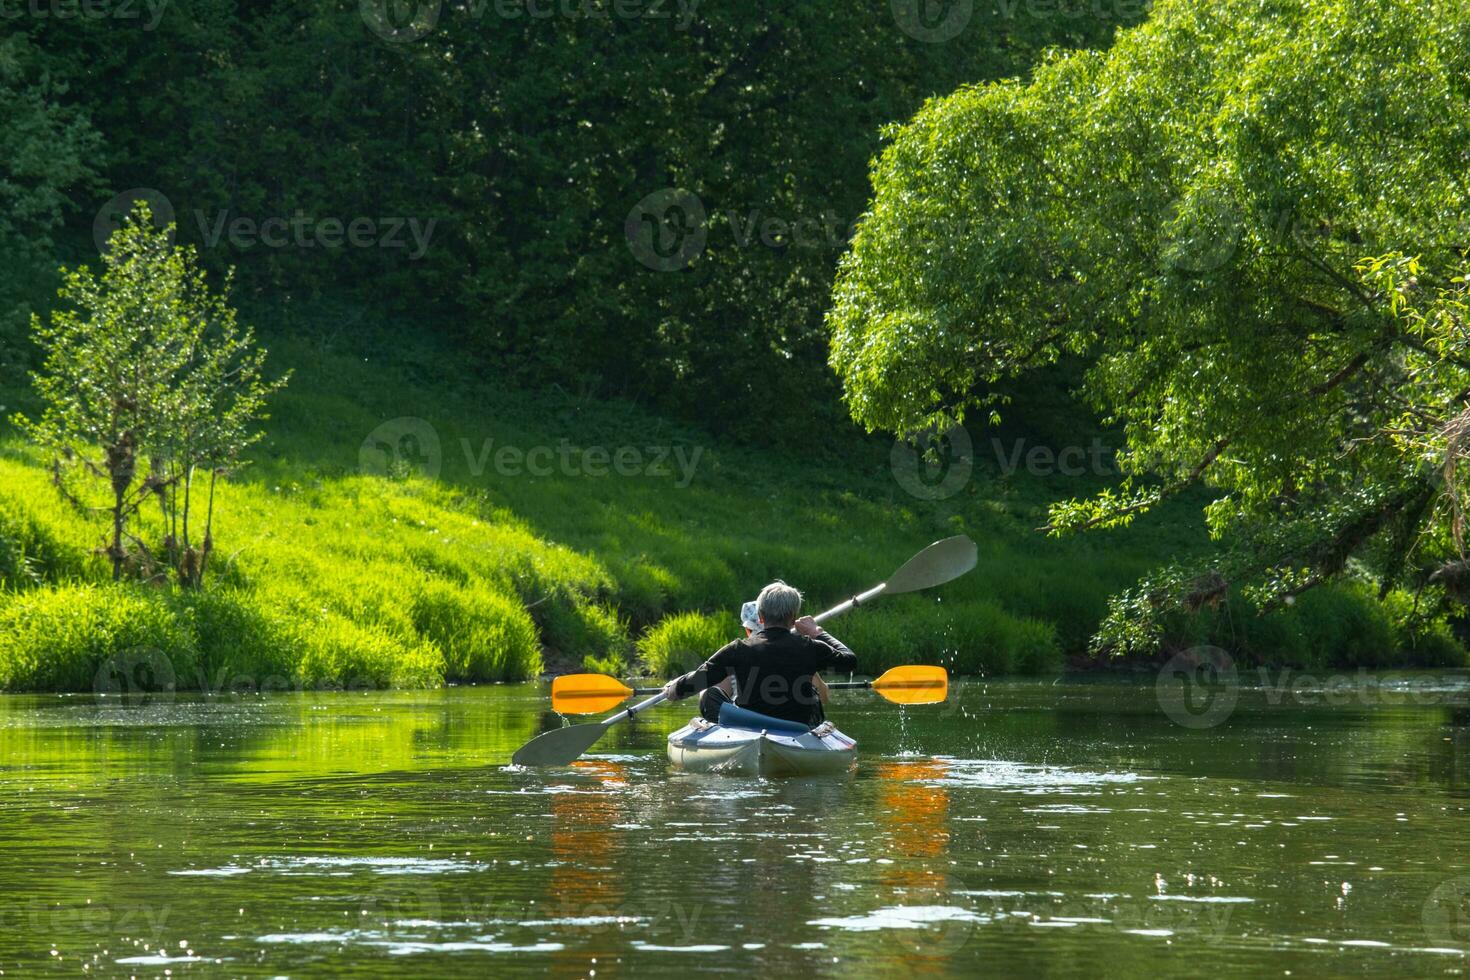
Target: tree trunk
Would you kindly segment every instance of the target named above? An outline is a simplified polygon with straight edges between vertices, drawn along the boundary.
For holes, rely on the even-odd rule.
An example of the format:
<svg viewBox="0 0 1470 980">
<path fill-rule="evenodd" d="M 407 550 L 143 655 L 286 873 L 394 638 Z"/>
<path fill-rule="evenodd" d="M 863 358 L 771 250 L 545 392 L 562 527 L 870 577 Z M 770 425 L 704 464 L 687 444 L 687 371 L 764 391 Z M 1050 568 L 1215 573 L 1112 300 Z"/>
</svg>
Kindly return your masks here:
<svg viewBox="0 0 1470 980">
<path fill-rule="evenodd" d="M 126 518 L 126 495 L 135 474 L 136 465 L 132 433 L 124 431 L 115 442 L 106 449 L 106 464 L 114 496 L 112 543 L 108 550 L 113 566 L 113 581 L 121 580 L 125 556 L 123 545 L 123 534 Z"/>
<path fill-rule="evenodd" d="M 111 545 L 108 551 L 113 567 L 113 582 L 121 581 L 123 561 L 122 539 L 124 522 L 123 510 L 124 504 L 124 495 L 122 490 L 118 490 L 114 482 L 113 532 Z"/>
</svg>

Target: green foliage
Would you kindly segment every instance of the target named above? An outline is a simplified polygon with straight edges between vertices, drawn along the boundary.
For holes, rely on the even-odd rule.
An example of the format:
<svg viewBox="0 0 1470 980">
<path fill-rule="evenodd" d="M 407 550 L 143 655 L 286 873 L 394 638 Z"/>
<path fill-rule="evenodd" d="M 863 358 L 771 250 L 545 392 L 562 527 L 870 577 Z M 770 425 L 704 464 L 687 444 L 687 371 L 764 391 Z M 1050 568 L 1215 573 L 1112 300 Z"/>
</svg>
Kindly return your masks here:
<svg viewBox="0 0 1470 980">
<path fill-rule="evenodd" d="M 413 621 L 418 632 L 442 651 L 445 662 L 445 679 L 451 682 L 469 682 L 519 680 L 540 675 L 542 667 L 537 630 L 526 610 L 515 600 L 485 587 L 462 586 L 431 578 L 418 591 L 413 600 Z"/>
<path fill-rule="evenodd" d="M 1390 591 L 1381 602 L 1368 582 L 1346 579 L 1313 590 L 1266 612 L 1240 591 L 1232 591 L 1217 603 L 1189 615 L 1176 610 L 1161 618 L 1158 646 L 1171 651 L 1204 644 L 1231 650 L 1241 664 L 1312 669 L 1465 666 L 1467 654 L 1451 634 L 1432 596 L 1417 596 L 1401 591 Z"/>
<path fill-rule="evenodd" d="M 1332 0 L 1161 2 L 1144 25 L 1122 31 L 1108 52 L 1055 53 L 1027 79 L 966 88 L 928 105 L 892 138 L 872 172 L 875 200 L 842 264 L 834 291 L 831 357 L 856 420 L 905 434 L 1004 405 L 1005 393 L 1066 356 L 1087 365 L 1081 391 L 1127 437 L 1121 484 L 1050 506 L 1050 531 L 1121 528 L 1196 483 L 1215 489 L 1205 518 L 1225 550 L 1206 561 L 1180 559 L 1119 596 L 1096 644 L 1116 652 L 1155 649 L 1164 637 L 1162 618 L 1237 588 L 1261 612 L 1279 608 L 1358 563 L 1387 587 L 1419 587 L 1435 575 L 1455 594 L 1466 579 L 1457 460 L 1470 450 L 1463 256 L 1470 132 L 1458 122 L 1470 108 L 1470 21 L 1430 5 Z M 1346 656 L 1373 659 L 1382 631 L 1372 628 Z"/>
<path fill-rule="evenodd" d="M 290 624 L 278 611 L 248 591 L 230 588 L 215 588 L 206 590 L 180 590 L 172 595 L 172 606 L 177 617 L 192 633 L 200 665 L 198 677 L 179 677 L 180 688 L 221 693 L 250 693 L 260 691 L 283 691 L 299 688 Z"/>
<path fill-rule="evenodd" d="M 379 628 L 361 624 L 335 613 L 329 613 L 301 627 L 293 643 L 301 650 L 295 679 L 307 688 L 361 690 L 385 687 L 438 687 L 445 681 L 445 662 L 443 653 L 430 640 L 407 643 Z"/>
<path fill-rule="evenodd" d="M 1016 616 L 990 601 L 962 603 L 938 602 L 915 597 L 879 609 L 857 612 L 850 621 L 831 624 L 831 631 L 856 652 L 861 672 L 876 675 L 891 667 L 919 663 L 933 663 L 945 667 L 951 674 L 993 676 L 1054 673 L 1063 665 L 1055 627 L 1050 623 Z"/>
<path fill-rule="evenodd" d="M 59 538 L 53 529 L 40 519 L 20 499 L 0 496 L 0 587 L 15 589 L 35 584 L 47 579 L 53 580 L 78 576 L 84 572 L 87 562 L 84 550 Z"/>
<path fill-rule="evenodd" d="M 120 592 L 143 617 L 172 615 L 168 629 L 187 633 L 197 676 L 177 678 L 181 687 L 215 691 L 531 678 L 543 649 L 568 665 L 626 674 L 628 621 L 637 623 L 641 655 L 660 674 L 694 663 L 740 633 L 732 613 L 777 576 L 802 587 L 809 612 L 837 602 L 905 561 L 921 543 L 964 532 L 981 544 L 976 571 L 930 594 L 894 597 L 830 623 L 870 673 L 901 663 L 941 663 L 959 675 L 1054 672 L 1061 656 L 1081 655 L 1109 595 L 1167 555 L 1200 546 L 1204 535 L 1188 501 L 1172 501 L 1128 531 L 1058 541 L 1033 534 L 1048 501 L 1071 485 L 1026 476 L 996 480 L 983 473 L 939 515 L 915 505 L 884 471 L 862 465 L 816 468 L 774 452 L 751 457 L 682 430 L 708 449 L 688 487 L 666 479 L 509 476 L 467 469 L 458 441 L 547 446 L 577 434 L 576 400 L 551 393 L 513 392 L 410 342 L 334 353 L 300 337 L 275 343 L 276 357 L 301 366 L 301 380 L 279 396 L 257 464 L 218 490 L 236 548 L 221 557 L 206 589 L 92 588 L 88 602 L 106 605 Z M 0 603 L 74 589 L 67 579 L 101 580 L 107 569 L 87 549 L 93 531 L 50 488 L 43 456 L 11 438 L 0 445 L 0 514 L 22 513 L 29 555 L 49 539 L 64 557 Z M 442 480 L 361 474 L 360 446 L 382 419 L 406 414 L 434 420 L 444 450 Z M 1421 603 L 1390 593 L 1397 662 L 1457 662 L 1431 589 Z M 1303 664 L 1309 646 L 1333 657 L 1332 649 L 1280 615 L 1259 618 L 1243 605 L 1211 636 L 1232 651 L 1290 649 Z M 662 422 L 643 413 L 609 410 L 597 437 L 605 445 L 641 445 Z M 140 533 L 157 536 L 159 517 L 142 514 Z M 711 615 L 657 618 L 687 608 L 719 611 Z M 56 655 L 91 658 L 86 646 L 70 645 Z M 89 660 L 74 672 L 90 687 Z M 1371 606 L 1372 598 L 1356 591 L 1348 601 Z"/>
<path fill-rule="evenodd" d="M 865 203 L 863 175 L 882 126 L 964 81 L 1019 75 L 1046 46 L 1106 45 L 1120 9 L 1135 20 L 1142 5 L 1067 1 L 1042 15 L 976 3 L 961 34 L 942 44 L 912 37 L 891 4 L 695 4 L 686 16 L 622 16 L 596 5 L 553 17 L 502 17 L 493 3 L 443 4 L 433 29 L 420 38 L 385 42 L 369 21 L 381 3 L 225 4 L 181 1 L 160 6 L 156 24 L 80 17 L 8 24 L 33 33 L 54 77 L 65 80 L 108 144 L 107 180 L 118 190 L 145 181 L 174 201 L 183 241 L 202 246 L 216 269 L 238 264 L 250 289 L 285 296 L 351 292 L 360 302 L 439 317 L 440 331 L 456 333 L 521 383 L 558 382 L 570 390 L 654 400 L 661 409 L 764 441 L 830 442 L 829 424 L 838 418 L 834 380 L 821 368 L 825 345 L 821 324 L 835 260 Z M 640 263 L 625 230 L 640 201 L 675 187 L 703 201 L 706 244 L 688 268 L 661 273 Z M 307 219 L 374 222 L 371 247 L 273 247 L 220 232 L 235 219 Z M 422 252 L 406 230 L 388 236 L 398 220 L 416 222 L 428 241 Z M 149 93 L 146 114 L 116 92 Z"/>
<path fill-rule="evenodd" d="M 171 681 L 186 684 L 197 675 L 199 663 L 195 636 L 175 615 L 164 594 L 87 584 L 31 590 L 4 601 L 0 608 L 0 689 L 11 691 L 91 691 L 97 688 L 99 676 L 112 677 L 114 669 L 134 681 L 155 678 L 160 688 Z"/>
<path fill-rule="evenodd" d="M 0 102 L 6 106 L 6 125 L 0 128 L 0 254 L 6 258 L 0 265 L 0 371 L 28 361 L 23 335 L 29 319 L 24 307 L 44 297 L 43 283 L 49 283 L 54 266 L 53 249 L 67 213 L 76 209 L 76 192 L 96 190 L 102 140 L 67 81 L 49 69 L 42 55 L 23 32 L 15 31 L 12 19 L 5 35 L 0 41 Z"/>
<path fill-rule="evenodd" d="M 728 614 L 711 615 L 695 612 L 688 612 L 668 616 L 647 630 L 637 641 L 637 653 L 644 673 L 657 677 L 673 677 L 693 669 L 719 649 L 743 634 L 735 617 Z"/>
</svg>

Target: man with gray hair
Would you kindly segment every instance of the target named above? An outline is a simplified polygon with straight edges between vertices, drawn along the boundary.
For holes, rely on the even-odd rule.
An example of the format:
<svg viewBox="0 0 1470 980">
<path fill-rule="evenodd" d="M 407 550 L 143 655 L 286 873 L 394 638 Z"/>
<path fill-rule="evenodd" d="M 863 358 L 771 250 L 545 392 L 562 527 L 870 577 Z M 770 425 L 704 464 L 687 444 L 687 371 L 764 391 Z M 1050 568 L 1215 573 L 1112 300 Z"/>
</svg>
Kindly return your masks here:
<svg viewBox="0 0 1470 980">
<path fill-rule="evenodd" d="M 679 700 L 735 677 L 737 687 L 734 703 L 751 711 L 816 727 L 825 719 L 815 677 L 823 668 L 850 673 L 856 668 L 856 655 L 809 617 L 799 617 L 802 596 L 796 589 L 778 580 L 763 588 L 756 601 L 758 630 L 721 648 L 700 667 L 668 683 L 663 690 L 670 700 Z"/>
</svg>

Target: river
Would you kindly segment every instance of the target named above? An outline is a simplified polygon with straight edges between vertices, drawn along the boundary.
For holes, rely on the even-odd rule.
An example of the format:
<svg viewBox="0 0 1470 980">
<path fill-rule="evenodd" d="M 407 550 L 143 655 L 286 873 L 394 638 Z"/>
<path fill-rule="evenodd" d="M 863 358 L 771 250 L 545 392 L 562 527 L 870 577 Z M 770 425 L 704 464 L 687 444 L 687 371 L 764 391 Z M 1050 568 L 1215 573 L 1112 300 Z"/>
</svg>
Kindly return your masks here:
<svg viewBox="0 0 1470 980">
<path fill-rule="evenodd" d="M 4 974 L 304 976 L 497 975 L 616 977 L 701 970 L 798 977 L 959 973 L 1014 976 L 1461 975 L 1470 964 L 1470 676 L 1446 674 L 1274 678 L 1232 689 L 1228 712 L 1182 714 L 1150 682 L 1002 681 L 957 683 L 946 705 L 900 709 L 867 692 L 841 692 L 829 713 L 863 748 L 855 774 L 803 782 L 671 773 L 662 740 L 689 716 L 688 705 L 660 707 L 615 730 L 573 769 L 536 772 L 507 767 L 513 749 L 557 720 L 540 684 L 406 692 L 277 694 L 268 696 L 8 697 L 0 699 L 0 967 Z"/>
</svg>

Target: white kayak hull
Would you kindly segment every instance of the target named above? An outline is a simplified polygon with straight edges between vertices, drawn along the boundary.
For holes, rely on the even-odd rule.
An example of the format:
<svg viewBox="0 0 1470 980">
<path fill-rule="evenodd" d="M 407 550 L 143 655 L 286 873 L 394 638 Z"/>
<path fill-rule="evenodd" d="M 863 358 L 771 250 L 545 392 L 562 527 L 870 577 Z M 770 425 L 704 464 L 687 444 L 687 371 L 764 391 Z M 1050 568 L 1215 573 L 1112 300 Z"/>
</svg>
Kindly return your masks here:
<svg viewBox="0 0 1470 980">
<path fill-rule="evenodd" d="M 847 772 L 856 762 L 856 742 L 828 723 L 810 732 L 797 734 L 728 727 L 710 723 L 702 718 L 697 718 L 668 737 L 668 756 L 675 767 L 692 772 L 715 772 L 762 776 L 809 775 Z"/>
</svg>

